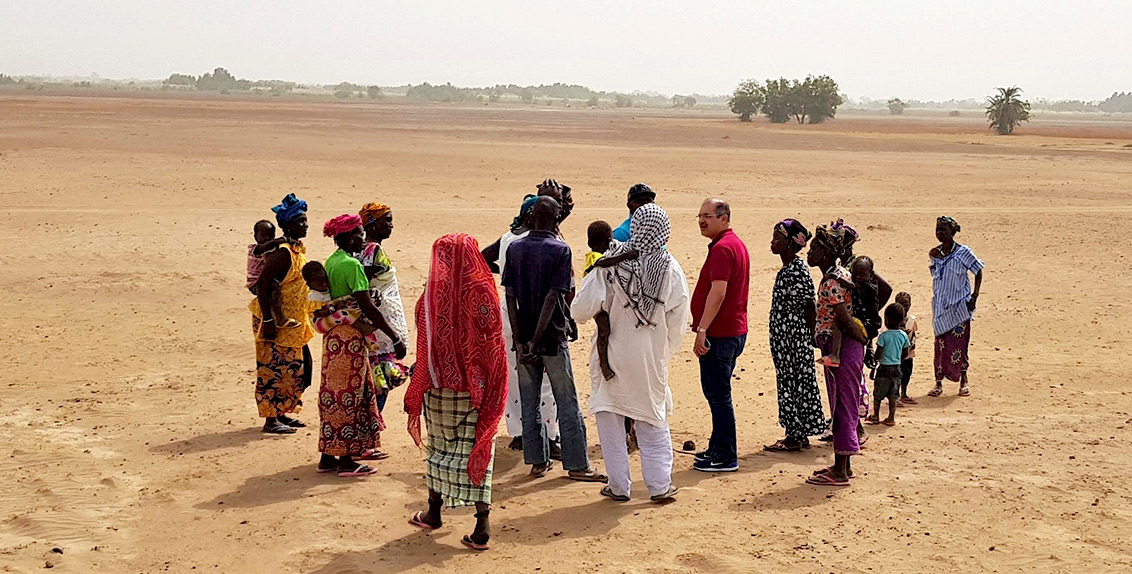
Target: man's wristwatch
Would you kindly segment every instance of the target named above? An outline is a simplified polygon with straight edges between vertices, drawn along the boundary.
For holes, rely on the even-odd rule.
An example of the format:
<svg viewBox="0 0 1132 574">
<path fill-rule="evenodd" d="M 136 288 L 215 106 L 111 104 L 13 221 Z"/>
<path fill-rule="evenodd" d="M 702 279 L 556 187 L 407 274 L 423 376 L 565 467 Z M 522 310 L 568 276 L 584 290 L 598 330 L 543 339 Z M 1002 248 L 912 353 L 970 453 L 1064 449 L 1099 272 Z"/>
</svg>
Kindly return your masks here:
<svg viewBox="0 0 1132 574">
<path fill-rule="evenodd" d="M 703 327 L 701 327 L 697 329 L 697 333 L 706 334 L 707 334 L 707 328 Z"/>
</svg>

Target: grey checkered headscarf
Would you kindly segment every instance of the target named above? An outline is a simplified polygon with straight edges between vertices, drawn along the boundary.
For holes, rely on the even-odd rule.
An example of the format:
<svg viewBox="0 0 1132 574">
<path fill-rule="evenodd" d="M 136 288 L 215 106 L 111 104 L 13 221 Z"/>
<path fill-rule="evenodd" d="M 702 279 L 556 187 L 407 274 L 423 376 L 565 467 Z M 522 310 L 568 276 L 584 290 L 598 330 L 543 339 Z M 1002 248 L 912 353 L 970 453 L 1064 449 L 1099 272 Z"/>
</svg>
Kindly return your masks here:
<svg viewBox="0 0 1132 574">
<path fill-rule="evenodd" d="M 636 259 L 624 261 L 614 267 L 612 275 L 616 283 L 626 295 L 629 301 L 629 306 L 638 319 L 638 326 L 647 325 L 651 327 L 657 325 L 652 319 L 658 305 L 663 306 L 664 301 L 658 298 L 665 284 L 671 256 L 664 248 L 670 237 L 671 228 L 667 213 L 657 204 L 647 204 L 635 210 L 630 223 L 630 240 L 611 249 L 608 255 L 613 256 L 635 249 L 639 254 Z"/>
</svg>

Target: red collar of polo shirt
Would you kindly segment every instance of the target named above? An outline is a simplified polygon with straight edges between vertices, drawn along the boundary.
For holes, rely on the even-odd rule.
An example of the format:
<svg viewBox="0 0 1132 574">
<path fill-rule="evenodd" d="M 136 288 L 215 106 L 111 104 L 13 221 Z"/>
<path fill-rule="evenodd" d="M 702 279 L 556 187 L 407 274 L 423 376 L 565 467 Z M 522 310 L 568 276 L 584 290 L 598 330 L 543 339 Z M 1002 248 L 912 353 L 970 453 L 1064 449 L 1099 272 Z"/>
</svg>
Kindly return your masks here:
<svg viewBox="0 0 1132 574">
<path fill-rule="evenodd" d="M 709 248 L 715 245 L 724 238 L 727 234 L 733 234 L 733 228 L 727 228 L 719 234 L 713 239 L 709 245 Z"/>
</svg>

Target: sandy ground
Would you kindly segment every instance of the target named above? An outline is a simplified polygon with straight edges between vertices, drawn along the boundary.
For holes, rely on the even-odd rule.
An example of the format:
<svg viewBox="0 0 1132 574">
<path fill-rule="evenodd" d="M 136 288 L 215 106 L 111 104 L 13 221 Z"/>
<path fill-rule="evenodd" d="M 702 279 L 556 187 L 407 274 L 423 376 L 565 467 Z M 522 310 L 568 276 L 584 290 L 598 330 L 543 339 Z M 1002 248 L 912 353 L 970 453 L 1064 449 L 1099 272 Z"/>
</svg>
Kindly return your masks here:
<svg viewBox="0 0 1132 574">
<path fill-rule="evenodd" d="M 1132 400 L 1127 383 L 1132 295 L 1127 287 L 1132 258 L 1132 125 L 1092 123 L 1024 126 L 1014 138 L 992 136 L 978 118 L 846 118 L 821 126 L 742 124 L 724 115 L 362 104 L 26 97 L 0 98 L 0 192 L 4 242 L 0 342 L 7 349 L 0 389 L 0 572 L 178 572 L 317 573 L 433 571 L 616 572 L 1117 572 L 1132 569 L 1132 488 L 1128 482 Z M 492 551 L 473 556 L 458 541 L 474 524 L 469 510 L 451 512 L 444 530 L 427 536 L 405 522 L 424 503 L 423 467 L 393 396 L 381 475 L 358 481 L 315 474 L 315 432 L 279 438 L 261 435 L 253 401 L 253 355 L 242 275 L 252 224 L 289 191 L 310 201 L 313 226 L 373 199 L 393 205 L 397 228 L 388 243 L 410 306 L 421 292 L 430 242 L 441 233 L 467 230 L 486 244 L 503 233 L 522 195 L 547 175 L 573 185 L 579 208 L 563 228 L 580 266 L 589 221 L 623 219 L 623 192 L 637 180 L 652 184 L 675 223 L 670 248 L 694 282 L 706 248 L 692 219 L 704 195 L 730 199 L 736 228 L 752 252 L 751 334 L 735 385 L 742 470 L 722 477 L 692 472 L 690 456 L 678 455 L 674 481 L 683 491 L 675 505 L 653 506 L 639 481 L 630 504 L 600 498 L 597 486 L 568 482 L 561 473 L 531 481 L 518 453 L 498 450 Z M 768 251 L 771 225 L 782 217 L 798 217 L 812 227 L 841 215 L 864 233 L 860 249 L 897 288 L 914 294 L 913 311 L 930 331 L 928 252 L 936 215 L 947 212 L 963 222 L 962 237 L 988 264 L 973 341 L 972 398 L 956 398 L 957 388 L 899 413 L 898 426 L 879 430 L 855 465 L 859 477 L 849 489 L 807 487 L 801 479 L 833 457 L 827 446 L 787 456 L 760 450 L 780 435 L 765 319 L 777 260 Z M 672 363 L 674 441 L 705 441 L 710 429 L 689 339 Z M 932 386 L 928 352 L 913 377 L 913 395 L 923 396 Z M 316 235 L 307 243 L 313 258 L 329 255 L 332 242 Z M 575 371 L 584 374 L 588 343 L 574 345 Z"/>
</svg>

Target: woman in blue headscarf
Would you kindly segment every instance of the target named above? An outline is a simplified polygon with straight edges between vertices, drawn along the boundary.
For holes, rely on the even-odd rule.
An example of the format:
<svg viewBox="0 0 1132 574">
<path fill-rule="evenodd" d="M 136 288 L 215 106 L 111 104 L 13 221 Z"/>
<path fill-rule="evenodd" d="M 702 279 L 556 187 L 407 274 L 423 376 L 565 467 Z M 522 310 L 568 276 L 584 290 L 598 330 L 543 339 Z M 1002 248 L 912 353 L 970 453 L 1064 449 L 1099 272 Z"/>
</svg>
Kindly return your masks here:
<svg viewBox="0 0 1132 574">
<path fill-rule="evenodd" d="M 287 415 L 300 412 L 302 406 L 301 395 L 311 384 L 312 370 L 312 357 L 307 345 L 314 332 L 307 312 L 309 291 L 300 271 L 307 262 L 305 248 L 300 240 L 308 234 L 307 203 L 289 193 L 278 206 L 273 207 L 279 226 L 287 240 L 278 248 L 264 255 L 264 266 L 256 287 L 257 297 L 248 305 L 253 317 L 252 325 L 255 338 L 257 373 L 255 396 L 259 415 L 265 418 L 264 432 L 276 434 L 289 434 L 306 424 Z M 281 298 L 284 316 L 299 319 L 301 323 L 297 328 L 278 329 L 270 315 L 266 319 L 260 309 L 268 308 L 277 290 Z"/>
</svg>

